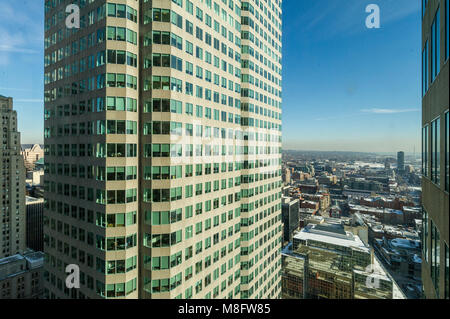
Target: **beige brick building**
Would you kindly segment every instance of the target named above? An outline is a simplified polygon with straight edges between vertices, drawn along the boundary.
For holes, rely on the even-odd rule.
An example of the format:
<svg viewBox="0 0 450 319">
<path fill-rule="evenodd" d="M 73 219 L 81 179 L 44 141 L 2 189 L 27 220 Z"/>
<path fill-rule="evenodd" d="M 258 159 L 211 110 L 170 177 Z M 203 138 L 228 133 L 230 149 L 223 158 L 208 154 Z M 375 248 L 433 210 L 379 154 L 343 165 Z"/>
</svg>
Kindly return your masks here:
<svg viewBox="0 0 450 319">
<path fill-rule="evenodd" d="M 44 151 L 39 144 L 33 144 L 35 145 L 31 145 L 31 147 L 26 147 L 21 151 L 24 158 L 25 166 L 28 171 L 32 171 L 35 167 L 35 163 L 44 156 Z"/>
<path fill-rule="evenodd" d="M 25 170 L 23 158 L 20 153 L 20 134 L 17 130 L 17 114 L 13 107 L 13 99 L 9 97 L 0 96 L 1 136 L 0 165 L 1 172 L 0 179 L 0 259 L 23 252 L 25 248 Z"/>
</svg>

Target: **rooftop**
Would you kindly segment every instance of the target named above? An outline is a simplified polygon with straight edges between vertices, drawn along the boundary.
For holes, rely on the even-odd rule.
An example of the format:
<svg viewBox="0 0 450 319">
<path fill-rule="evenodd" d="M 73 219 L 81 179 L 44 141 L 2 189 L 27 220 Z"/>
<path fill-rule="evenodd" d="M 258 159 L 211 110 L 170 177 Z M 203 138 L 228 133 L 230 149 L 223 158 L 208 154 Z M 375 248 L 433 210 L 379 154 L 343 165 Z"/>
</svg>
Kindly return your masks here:
<svg viewBox="0 0 450 319">
<path fill-rule="evenodd" d="M 310 224 L 305 227 L 300 232 L 293 236 L 294 239 L 307 241 L 312 240 L 316 241 L 330 244 L 343 247 L 350 247 L 359 249 L 363 250 L 369 254 L 370 250 L 361 240 L 358 236 L 354 235 L 350 232 L 346 232 L 343 225 L 320 224 L 316 225 Z"/>
<path fill-rule="evenodd" d="M 26 204 L 30 204 L 35 203 L 44 202 L 44 199 L 42 198 L 35 198 L 30 196 L 26 196 Z"/>
</svg>

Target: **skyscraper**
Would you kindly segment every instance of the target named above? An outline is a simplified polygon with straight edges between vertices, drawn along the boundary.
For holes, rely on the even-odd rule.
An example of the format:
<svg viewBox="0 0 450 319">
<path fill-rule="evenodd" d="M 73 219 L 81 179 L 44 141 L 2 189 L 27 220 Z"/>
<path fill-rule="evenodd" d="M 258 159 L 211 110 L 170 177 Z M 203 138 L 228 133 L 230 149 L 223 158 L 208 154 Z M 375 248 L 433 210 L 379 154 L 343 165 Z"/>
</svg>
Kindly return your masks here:
<svg viewBox="0 0 450 319">
<path fill-rule="evenodd" d="M 425 296 L 429 298 L 449 298 L 449 65 L 448 61 L 449 53 L 449 0 L 422 0 L 422 90 L 423 94 L 422 105 L 422 181 L 423 223 L 422 239 L 423 255 L 422 274 Z"/>
<path fill-rule="evenodd" d="M 17 130 L 17 114 L 13 107 L 13 99 L 0 95 L 0 105 L 2 144 L 0 155 L 1 174 L 0 181 L 0 259 L 20 253 L 25 250 L 25 168 L 23 158 L 21 155 L 21 149 L 20 134 Z"/>
<path fill-rule="evenodd" d="M 405 170 L 405 166 L 404 162 L 405 154 L 403 151 L 401 151 L 397 153 L 397 168 L 398 172 L 404 172 Z"/>
<path fill-rule="evenodd" d="M 46 291 L 49 298 L 276 298 L 280 296 L 280 253 L 282 241 L 281 210 L 281 1 L 257 0 L 246 2 L 235 0 L 110 1 L 106 0 L 70 1 L 80 6 L 80 29 L 67 29 L 64 14 L 68 1 L 45 1 L 45 200 L 44 238 Z M 69 289 L 65 285 L 67 263 L 79 265 L 81 289 Z"/>
</svg>

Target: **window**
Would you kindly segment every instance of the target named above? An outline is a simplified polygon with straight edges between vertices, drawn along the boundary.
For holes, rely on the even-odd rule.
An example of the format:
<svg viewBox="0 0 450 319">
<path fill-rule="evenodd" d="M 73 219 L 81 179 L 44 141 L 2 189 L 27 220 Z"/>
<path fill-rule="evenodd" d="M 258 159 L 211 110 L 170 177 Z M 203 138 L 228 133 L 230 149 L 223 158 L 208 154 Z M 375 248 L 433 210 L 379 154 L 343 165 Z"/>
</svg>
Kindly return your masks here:
<svg viewBox="0 0 450 319">
<path fill-rule="evenodd" d="M 432 261 L 431 270 L 431 274 L 435 289 L 437 297 L 438 299 L 439 297 L 439 290 L 440 268 L 440 234 L 435 224 L 431 221 L 432 232 L 431 247 L 432 251 L 431 255 Z"/>
<path fill-rule="evenodd" d="M 435 16 L 433 22 L 431 32 L 431 70 L 432 82 L 434 81 L 438 74 L 440 70 L 440 8 L 438 8 Z"/>
<path fill-rule="evenodd" d="M 422 229 L 422 244 L 423 258 L 424 256 L 426 262 L 429 263 L 428 246 L 429 224 L 428 215 L 427 211 L 422 207 L 423 224 Z"/>
<path fill-rule="evenodd" d="M 428 72 L 428 56 L 429 46 L 428 39 L 425 43 L 425 46 L 422 53 L 422 85 L 423 93 L 422 91 L 423 96 L 425 95 L 428 90 L 429 77 Z"/>
<path fill-rule="evenodd" d="M 449 150 L 449 143 L 450 135 L 449 137 L 450 132 L 449 127 L 449 112 L 448 110 L 445 114 L 445 189 L 448 193 L 450 190 L 450 186 L 449 173 L 450 169 L 449 162 L 450 157 Z"/>
<path fill-rule="evenodd" d="M 431 127 L 431 179 L 435 184 L 440 185 L 440 118 L 438 118 L 432 122 Z"/>
<path fill-rule="evenodd" d="M 450 290 L 449 283 L 449 248 L 447 244 L 445 244 L 445 299 L 449 299 L 449 288 Z M 448 4 L 448 1 L 447 2 Z"/>
<path fill-rule="evenodd" d="M 428 0 L 422 0 L 422 19 L 424 16 L 426 11 L 426 7 L 428 2 Z"/>
<path fill-rule="evenodd" d="M 449 35 L 450 31 L 449 24 L 449 16 L 450 8 L 449 10 L 450 1 L 448 0 L 446 0 L 445 11 L 445 60 L 447 61 L 449 57 L 449 53 L 450 49 L 449 44 L 450 40 Z"/>
<path fill-rule="evenodd" d="M 429 176 L 428 165 L 428 156 L 429 158 L 428 151 L 428 145 L 429 131 L 429 127 L 427 124 L 422 130 L 422 174 L 425 176 Z"/>
</svg>

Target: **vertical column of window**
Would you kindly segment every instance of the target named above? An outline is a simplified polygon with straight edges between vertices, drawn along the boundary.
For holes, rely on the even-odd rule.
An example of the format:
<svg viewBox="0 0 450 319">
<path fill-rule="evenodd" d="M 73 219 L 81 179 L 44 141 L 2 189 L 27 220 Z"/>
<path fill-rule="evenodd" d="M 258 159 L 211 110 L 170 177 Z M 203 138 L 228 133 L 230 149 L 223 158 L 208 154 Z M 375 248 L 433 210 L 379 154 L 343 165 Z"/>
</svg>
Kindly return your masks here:
<svg viewBox="0 0 450 319">
<path fill-rule="evenodd" d="M 429 163 L 428 160 L 429 156 L 428 153 L 429 153 L 428 149 L 429 129 L 429 125 L 426 125 L 422 130 L 422 174 L 425 176 L 429 176 L 428 167 Z"/>
<path fill-rule="evenodd" d="M 449 141 L 450 137 L 449 116 L 450 112 L 448 110 L 445 114 L 445 189 L 448 193 L 450 190 L 450 181 L 449 177 L 450 169 L 450 163 L 449 165 L 450 156 Z"/>
<path fill-rule="evenodd" d="M 438 8 L 432 24 L 431 31 L 431 47 L 432 45 L 431 54 L 431 59 L 432 77 L 431 81 L 433 82 L 436 78 L 440 70 L 440 8 Z"/>
<path fill-rule="evenodd" d="M 422 52 L 422 86 L 423 91 L 422 93 L 424 97 L 428 89 L 429 78 L 428 73 L 428 65 L 429 67 L 428 60 L 429 43 L 428 39 L 425 43 L 425 44 L 424 48 Z"/>
<path fill-rule="evenodd" d="M 423 257 L 428 264 L 429 260 L 429 254 L 428 245 L 429 227 L 429 223 L 428 214 L 426 210 L 422 206 L 422 249 Z"/>
<path fill-rule="evenodd" d="M 426 11 L 426 8 L 428 0 L 422 0 L 422 20 L 424 16 Z"/>
<path fill-rule="evenodd" d="M 431 180 L 436 184 L 440 185 L 440 118 L 438 118 L 432 122 L 431 127 Z"/>
<path fill-rule="evenodd" d="M 449 45 L 450 39 L 449 33 L 450 35 L 449 19 L 450 7 L 449 9 L 450 1 L 450 0 L 446 0 L 445 7 L 445 60 L 447 61 L 449 57 L 450 49 Z"/>
<path fill-rule="evenodd" d="M 437 228 L 435 223 L 431 220 L 431 232 L 432 230 L 431 239 L 431 247 L 432 251 L 431 256 L 432 260 L 431 271 L 432 279 L 436 293 L 438 299 L 440 295 L 439 287 L 440 275 L 440 234 Z"/>
<path fill-rule="evenodd" d="M 450 288 L 449 284 L 449 247 L 447 243 L 445 243 L 445 278 L 444 282 L 445 286 L 444 293 L 444 297 L 445 299 L 449 299 L 450 298 L 449 293 Z"/>
</svg>

